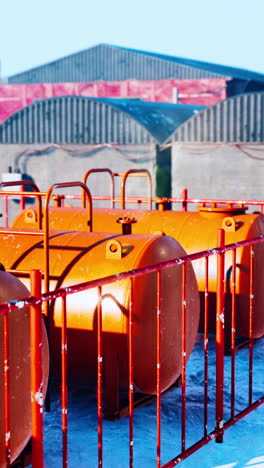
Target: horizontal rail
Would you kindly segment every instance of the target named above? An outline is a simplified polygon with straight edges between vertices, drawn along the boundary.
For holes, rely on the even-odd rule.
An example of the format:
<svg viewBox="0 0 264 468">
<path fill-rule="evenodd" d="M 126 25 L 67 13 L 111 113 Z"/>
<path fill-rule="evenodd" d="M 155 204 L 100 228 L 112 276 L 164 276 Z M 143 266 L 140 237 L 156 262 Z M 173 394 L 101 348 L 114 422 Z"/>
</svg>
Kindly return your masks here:
<svg viewBox="0 0 264 468">
<path fill-rule="evenodd" d="M 264 200 L 230 199 L 202 198 L 189 198 L 187 195 L 187 190 L 185 190 L 182 197 L 174 197 L 166 198 L 167 202 L 173 204 L 181 204 L 184 211 L 187 211 L 188 204 L 203 204 L 226 205 L 240 205 L 257 206 L 264 207 Z M 0 197 L 10 198 L 16 196 L 16 197 L 37 198 L 46 198 L 46 192 L 11 191 L 0 191 Z M 150 203 L 159 203 L 160 199 L 159 197 L 147 197 L 141 196 L 137 197 L 127 196 L 125 198 L 126 203 L 138 204 L 139 206 L 142 204 L 146 204 L 150 207 Z M 111 201 L 113 208 L 116 203 L 124 204 L 124 197 L 120 196 L 96 195 L 92 195 L 92 201 Z M 83 195 L 71 194 L 63 194 L 64 200 L 81 200 Z M 131 174 L 132 177 L 135 174 Z"/>
<path fill-rule="evenodd" d="M 223 429 L 215 430 L 192 445 L 182 453 L 178 455 L 160 468 L 171 468 L 175 466 L 187 458 L 194 453 L 200 448 L 201 448 L 213 440 L 220 436 L 223 430 L 226 430 L 231 427 L 237 422 L 242 419 L 260 406 L 264 403 L 264 396 L 263 396 L 247 408 L 243 410 L 234 417 L 223 424 Z"/>
<path fill-rule="evenodd" d="M 207 203 L 224 204 L 251 205 L 264 205 L 264 201 L 262 200 L 254 200 L 228 199 L 223 199 L 203 198 L 168 198 L 168 202 L 169 201 L 173 203 L 180 203 L 184 202 L 191 203 Z"/>
<path fill-rule="evenodd" d="M 163 269 L 193 261 L 199 259 L 222 253 L 242 247 L 253 245 L 258 243 L 264 241 L 264 235 L 262 235 L 257 237 L 243 241 L 238 242 L 225 245 L 224 247 L 217 247 L 173 259 L 137 269 L 119 273 L 105 277 L 62 288 L 42 294 L 42 301 L 49 301 L 69 294 L 73 294 L 88 289 L 90 289 L 126 279 L 133 278 L 146 274 L 156 272 Z M 34 304 L 34 298 L 28 298 L 22 301 L 12 301 L 0 304 L 0 314 L 26 306 Z M 7 229 L 0 232 L 9 233 Z M 25 232 L 18 232 L 19 234 L 23 234 Z"/>
</svg>

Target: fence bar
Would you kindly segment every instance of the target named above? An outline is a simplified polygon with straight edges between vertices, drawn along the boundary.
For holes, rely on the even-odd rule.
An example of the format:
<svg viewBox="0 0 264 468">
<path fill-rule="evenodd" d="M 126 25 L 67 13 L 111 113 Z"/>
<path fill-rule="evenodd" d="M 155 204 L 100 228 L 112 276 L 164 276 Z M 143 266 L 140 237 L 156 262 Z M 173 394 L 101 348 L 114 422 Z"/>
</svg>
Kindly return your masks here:
<svg viewBox="0 0 264 468">
<path fill-rule="evenodd" d="M 4 323 L 4 390 L 5 412 L 5 448 L 6 468 L 10 467 L 11 458 L 10 445 L 10 438 L 11 434 L 10 425 L 10 370 L 9 347 L 9 312 L 5 312 L 3 317 Z"/>
<path fill-rule="evenodd" d="M 4 207 L 5 205 L 4 211 L 5 227 L 8 228 L 9 226 L 9 203 L 8 196 L 5 196 L 4 199 Z"/>
<path fill-rule="evenodd" d="M 42 366 L 42 319 L 41 300 L 30 306 L 30 329 L 31 351 L 31 394 L 32 424 L 32 468 L 43 468 L 43 389 Z M 30 274 L 31 294 L 37 298 L 41 297 L 41 284 L 42 278 L 40 270 L 32 270 Z"/>
<path fill-rule="evenodd" d="M 220 434 L 216 438 L 216 442 L 221 443 L 223 442 L 223 398 L 224 376 L 224 296 L 225 284 L 224 261 L 224 253 L 217 253 L 217 299 L 216 322 L 216 430 L 220 430 Z M 224 248 L 225 242 L 225 229 L 218 229 L 218 247 Z"/>
<path fill-rule="evenodd" d="M 62 318 L 61 341 L 61 354 L 62 360 L 61 379 L 62 383 L 61 390 L 62 412 L 62 429 L 63 451 L 63 468 L 68 468 L 68 399 L 67 376 L 67 315 L 66 300 L 66 296 L 62 296 Z"/>
<path fill-rule="evenodd" d="M 235 414 L 235 368 L 236 346 L 236 248 L 232 252 L 232 294 L 231 317 L 231 418 L 233 418 Z"/>
<path fill-rule="evenodd" d="M 100 285 L 98 288 L 97 320 L 97 404 L 98 426 L 98 467 L 101 468 L 103 465 L 103 408 L 103 382 L 102 380 L 103 362 L 102 333 L 102 288 Z"/>
<path fill-rule="evenodd" d="M 252 403 L 253 385 L 253 319 L 254 297 L 254 246 L 253 244 L 250 248 L 250 288 L 249 295 L 250 293 L 249 312 L 249 405 L 253 404 Z"/>
<path fill-rule="evenodd" d="M 208 430 L 208 316 L 209 306 L 208 302 L 209 286 L 208 262 L 208 256 L 205 259 L 205 287 L 204 296 L 205 300 L 204 313 L 204 437 L 206 437 Z"/>
<path fill-rule="evenodd" d="M 246 205 L 263 207 L 264 205 L 264 201 L 262 200 L 247 200 L 227 199 L 223 199 L 201 198 L 187 198 L 187 204 L 191 203 L 196 204 L 201 203 L 201 204 L 205 203 L 216 204 L 228 205 L 226 204 L 239 205 Z M 181 198 L 177 198 L 171 197 L 168 200 L 169 202 L 174 203 L 183 203 L 183 197 L 184 199 L 183 195 Z"/>
<path fill-rule="evenodd" d="M 186 439 L 186 264 L 183 264 L 182 271 L 182 451 L 186 450 L 185 449 Z"/>
<path fill-rule="evenodd" d="M 133 325 L 134 303 L 134 291 L 133 280 L 132 277 L 130 281 L 131 295 L 129 311 L 129 467 L 133 468 L 134 464 L 134 394 L 133 357 Z"/>
<path fill-rule="evenodd" d="M 122 176 L 121 187 L 120 191 L 121 207 L 123 209 L 125 209 L 126 198 L 125 195 L 125 191 L 127 179 L 129 176 L 140 177 L 146 177 L 148 180 L 148 197 L 149 195 L 148 209 L 151 210 L 152 208 L 152 180 L 150 172 L 146 169 L 129 169 L 123 174 L 115 174 L 115 176 L 119 175 Z"/>
<path fill-rule="evenodd" d="M 182 200 L 183 198 L 182 205 L 182 211 L 186 212 L 187 210 L 188 212 L 187 198 L 188 200 L 188 192 L 187 188 L 184 188 L 182 191 Z"/>
<path fill-rule="evenodd" d="M 25 210 L 25 198 L 23 194 L 20 198 L 20 210 L 23 211 Z M 23 184 L 21 187 L 21 191 L 25 191 L 25 188 Z"/>
<path fill-rule="evenodd" d="M 160 383 L 161 379 L 161 338 L 162 334 L 161 311 L 161 273 L 160 269 L 157 273 L 157 402 L 156 406 L 157 412 L 157 432 L 156 436 L 157 444 L 157 462 L 156 464 L 157 468 L 160 468 L 161 464 L 161 387 Z"/>
</svg>

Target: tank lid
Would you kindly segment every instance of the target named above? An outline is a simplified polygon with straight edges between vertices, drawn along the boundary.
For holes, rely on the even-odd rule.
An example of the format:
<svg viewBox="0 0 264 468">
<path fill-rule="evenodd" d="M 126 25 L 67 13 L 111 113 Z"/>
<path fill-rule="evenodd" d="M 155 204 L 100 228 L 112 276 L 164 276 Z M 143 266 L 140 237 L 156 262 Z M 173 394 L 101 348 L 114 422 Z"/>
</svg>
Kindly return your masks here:
<svg viewBox="0 0 264 468">
<path fill-rule="evenodd" d="M 201 212 L 212 213 L 227 213 L 232 215 L 245 214 L 245 213 L 248 208 L 248 207 L 243 204 L 222 204 L 212 203 L 208 204 L 204 203 L 202 205 L 197 207 L 197 210 Z"/>
</svg>

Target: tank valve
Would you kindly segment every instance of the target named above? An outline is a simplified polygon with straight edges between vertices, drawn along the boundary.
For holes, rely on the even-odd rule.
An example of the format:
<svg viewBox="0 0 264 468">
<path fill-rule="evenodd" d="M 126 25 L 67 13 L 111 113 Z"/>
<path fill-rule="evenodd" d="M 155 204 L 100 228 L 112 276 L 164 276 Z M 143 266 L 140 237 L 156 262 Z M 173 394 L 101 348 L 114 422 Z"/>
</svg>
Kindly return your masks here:
<svg viewBox="0 0 264 468">
<path fill-rule="evenodd" d="M 167 210 L 168 206 L 168 198 L 164 197 L 160 198 L 156 200 L 157 206 L 159 211 L 163 211 Z"/>
<path fill-rule="evenodd" d="M 132 233 L 132 224 L 137 222 L 135 218 L 122 217 L 124 218 L 118 218 L 117 223 L 123 224 L 122 225 L 122 233 L 123 235 L 127 235 Z"/>
<path fill-rule="evenodd" d="M 54 207 L 61 207 L 63 206 L 63 202 L 64 202 L 65 197 L 66 196 L 57 194 L 52 197 L 54 202 Z"/>
</svg>

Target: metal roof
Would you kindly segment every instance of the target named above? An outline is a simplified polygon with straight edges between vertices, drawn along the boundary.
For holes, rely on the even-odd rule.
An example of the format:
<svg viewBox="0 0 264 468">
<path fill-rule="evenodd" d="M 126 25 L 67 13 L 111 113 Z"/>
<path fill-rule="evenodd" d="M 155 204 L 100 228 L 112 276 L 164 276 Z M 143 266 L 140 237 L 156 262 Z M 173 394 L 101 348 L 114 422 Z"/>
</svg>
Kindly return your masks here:
<svg viewBox="0 0 264 468">
<path fill-rule="evenodd" d="M 264 82 L 264 74 L 241 69 L 178 57 L 122 47 L 106 44 L 99 44 L 95 46 L 61 58 L 20 73 L 13 75 L 8 78 L 8 83 L 33 83 L 56 82 L 74 82 L 95 81 L 102 80 L 109 81 L 133 79 L 146 80 L 157 80 L 173 78 L 176 79 L 193 79 L 226 77 L 231 79 L 248 80 Z"/>
<path fill-rule="evenodd" d="M 64 96 L 36 101 L 12 115 L 0 125 L 0 142 L 5 143 L 95 143 L 121 143 L 125 144 L 152 143 L 163 143 L 174 131 L 182 123 L 205 107 L 180 104 L 155 103 L 131 99 L 92 98 L 80 96 Z"/>
<path fill-rule="evenodd" d="M 190 118 L 196 113 L 205 108 L 205 106 L 200 106 L 181 104 L 174 104 L 143 101 L 136 99 L 120 99 L 101 98 L 100 101 L 105 102 L 126 113 L 148 130 L 149 133 L 155 138 L 157 142 L 162 143 L 184 122 Z"/>
<path fill-rule="evenodd" d="M 258 92 L 234 96 L 228 99 L 221 101 L 214 105 L 206 108 L 195 115 L 176 129 L 169 139 L 171 141 L 208 142 L 264 142 L 264 92 Z"/>
<path fill-rule="evenodd" d="M 129 51 L 133 53 L 139 53 L 148 56 L 158 58 L 162 60 L 169 61 L 173 63 L 177 63 L 186 66 L 206 71 L 227 77 L 240 79 L 245 80 L 264 81 L 264 74 L 257 72 L 252 71 L 245 69 L 218 64 L 208 62 L 204 61 L 200 61 L 181 57 L 155 53 L 153 52 L 144 51 L 116 46 L 110 46 L 113 47 L 117 47 L 123 50 Z"/>
</svg>

